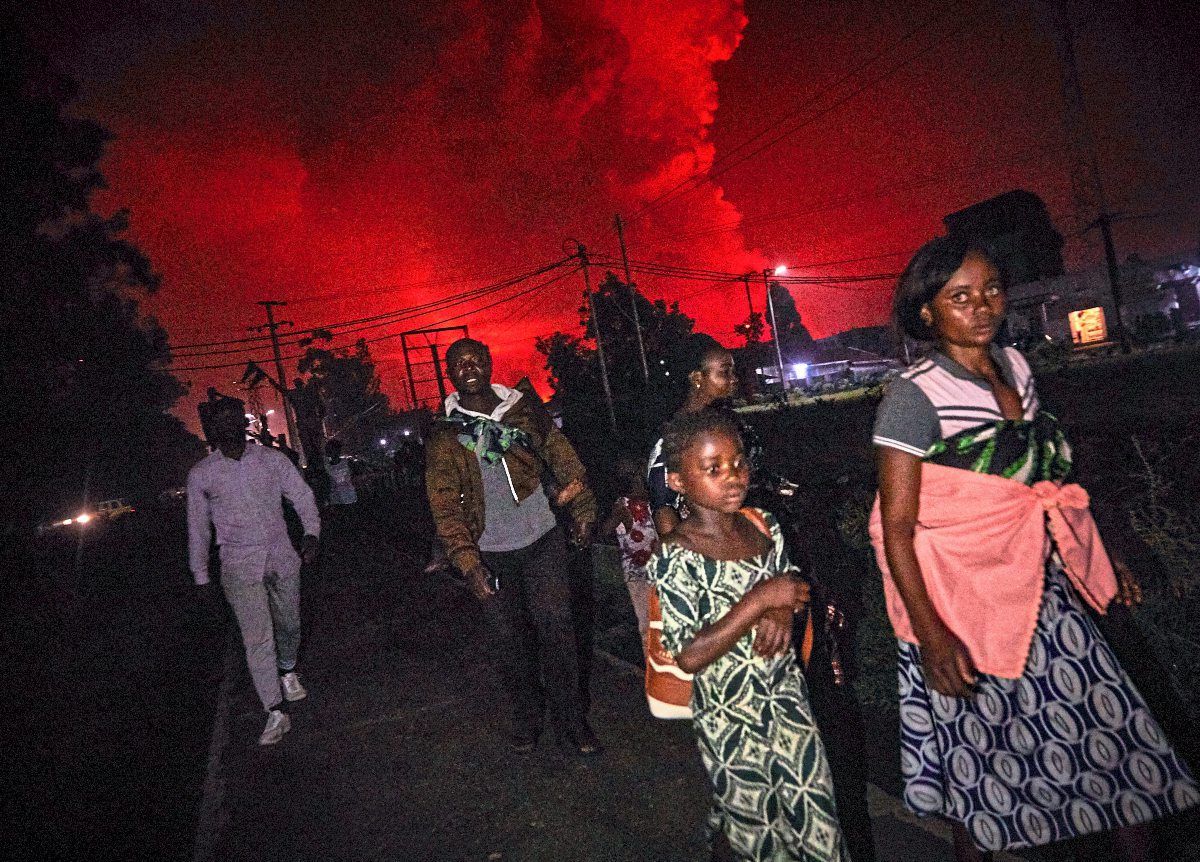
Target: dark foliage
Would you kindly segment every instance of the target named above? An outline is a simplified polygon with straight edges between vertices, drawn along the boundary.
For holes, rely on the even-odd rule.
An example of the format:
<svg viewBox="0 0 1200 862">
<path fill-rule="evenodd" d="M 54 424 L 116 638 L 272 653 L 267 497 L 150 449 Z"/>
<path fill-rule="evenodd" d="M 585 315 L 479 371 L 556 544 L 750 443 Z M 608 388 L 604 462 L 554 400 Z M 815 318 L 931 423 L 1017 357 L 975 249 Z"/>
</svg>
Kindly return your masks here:
<svg viewBox="0 0 1200 862">
<path fill-rule="evenodd" d="M 549 379 L 563 414 L 564 430 L 589 461 L 599 463 L 619 450 L 645 450 L 657 436 L 661 422 L 669 417 L 673 393 L 666 367 L 675 346 L 693 330 L 694 321 L 678 309 L 678 304 L 648 299 L 619 280 L 614 274 L 608 272 L 593 295 L 613 397 L 617 434 L 611 434 L 595 344 L 596 325 L 586 301 L 579 307 L 581 335 L 559 332 L 538 340 L 537 349 L 545 356 Z M 649 372 L 649 383 L 644 382 L 633 314 L 633 302 L 637 303 L 638 315 Z M 597 475 L 594 463 L 588 464 L 593 476 Z"/>
<path fill-rule="evenodd" d="M 352 347 L 332 347 L 333 336 L 326 330 L 315 330 L 310 337 L 301 342 L 307 349 L 298 362 L 297 371 L 303 375 L 310 375 L 307 386 L 316 386 L 324 407 L 326 424 L 332 437 L 342 441 L 348 451 L 361 454 L 372 451 L 374 442 L 396 424 L 397 418 L 391 410 L 387 396 L 382 392 L 377 370 L 366 341 L 360 338 Z"/>
<path fill-rule="evenodd" d="M 136 498 L 182 482 L 188 466 L 201 454 L 200 444 L 168 410 L 184 393 L 184 387 L 161 367 L 169 357 L 166 334 L 156 321 L 139 313 L 139 301 L 159 286 L 148 258 L 122 237 L 130 218 L 124 210 L 106 219 L 90 209 L 91 195 L 104 184 L 97 166 L 110 135 L 102 126 L 72 113 L 75 86 L 11 33 L 0 37 L 3 142 L 0 149 L 0 273 L 5 287 L 3 382 L 5 410 L 0 422 L 0 433 L 11 447 L 4 461 L 0 520 L 6 534 L 85 502 L 113 496 Z"/>
<path fill-rule="evenodd" d="M 774 306 L 775 321 L 778 326 L 778 333 L 773 333 L 773 337 L 778 336 L 780 347 L 786 360 L 799 355 L 812 346 L 813 338 L 804 325 L 793 297 L 787 288 L 776 282 L 771 282 L 769 286 L 771 302 Z"/>
</svg>

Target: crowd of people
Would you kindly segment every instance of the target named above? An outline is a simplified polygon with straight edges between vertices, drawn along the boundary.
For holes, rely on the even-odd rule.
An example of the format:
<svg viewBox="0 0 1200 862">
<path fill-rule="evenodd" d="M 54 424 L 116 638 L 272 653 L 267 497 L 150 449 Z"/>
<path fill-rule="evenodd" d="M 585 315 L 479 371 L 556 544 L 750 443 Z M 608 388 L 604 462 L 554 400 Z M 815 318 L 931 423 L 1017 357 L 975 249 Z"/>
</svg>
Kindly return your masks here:
<svg viewBox="0 0 1200 862">
<path fill-rule="evenodd" d="M 650 704 L 655 715 L 690 718 L 713 795 L 707 822 L 715 853 L 742 860 L 871 860 L 875 855 L 865 797 L 862 726 L 839 656 L 837 602 L 812 566 L 803 531 L 789 528 L 782 503 L 795 487 L 763 468 L 762 443 L 727 405 L 736 387 L 733 356 L 713 338 L 695 334 L 679 345 L 674 370 L 688 390 L 648 457 L 625 455 L 613 466 L 620 493 L 602 522 L 580 457 L 534 395 L 493 382 L 488 345 L 464 337 L 446 351 L 446 369 L 453 387 L 427 441 L 425 485 L 440 547 L 478 602 L 508 706 L 510 747 L 531 753 L 548 730 L 559 746 L 582 757 L 600 756 L 605 748 L 591 725 L 571 606 L 570 555 L 595 535 L 616 536 L 632 606 L 652 660 L 647 674 L 668 672 L 683 698 Z M 907 337 L 930 348 L 891 383 L 877 413 L 873 434 L 879 489 L 869 528 L 897 641 L 904 802 L 913 812 L 949 819 L 959 861 L 1101 832 L 1112 834 L 1114 859 L 1150 859 L 1150 822 L 1195 806 L 1200 797 L 1194 778 L 1094 622 L 1118 594 L 1118 577 L 1072 472 L 1071 449 L 1056 418 L 1041 406 L 1030 367 L 1018 351 L 994 343 L 1005 312 L 1006 283 L 999 259 L 985 246 L 941 236 L 919 249 L 900 278 L 894 304 L 896 323 Z M 207 585 L 211 527 L 221 551 L 221 583 L 241 629 L 252 678 L 268 718 L 259 742 L 276 743 L 289 728 L 288 703 L 306 696 L 295 669 L 299 643 L 298 576 L 302 559 L 315 556 L 321 525 L 312 493 L 287 458 L 246 442 L 243 410 L 234 401 L 209 424 L 213 452 L 194 468 L 188 482 L 191 569 L 197 584 Z M 299 555 L 286 536 L 281 501 L 293 505 L 305 531 Z M 329 451 L 335 496 L 344 504 L 354 489 L 340 477 L 341 452 Z"/>
</svg>

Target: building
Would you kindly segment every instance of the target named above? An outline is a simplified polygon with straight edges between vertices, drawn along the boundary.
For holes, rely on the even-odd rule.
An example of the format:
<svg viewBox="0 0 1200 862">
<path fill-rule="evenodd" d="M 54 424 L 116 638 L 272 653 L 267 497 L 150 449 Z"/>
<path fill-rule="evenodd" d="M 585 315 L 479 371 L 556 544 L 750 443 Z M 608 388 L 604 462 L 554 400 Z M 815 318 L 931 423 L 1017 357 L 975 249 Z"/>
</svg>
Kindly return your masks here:
<svg viewBox="0 0 1200 862">
<path fill-rule="evenodd" d="M 1015 285 L 1010 289 L 1006 336 L 1013 343 L 1027 343 L 1040 338 L 1084 348 L 1110 343 L 1114 338 L 1112 327 L 1116 312 L 1112 299 L 1106 265 L 1100 263 L 1079 271 L 1052 278 Z M 1200 256 L 1167 258 L 1146 262 L 1133 255 L 1119 268 L 1123 295 L 1122 320 L 1134 340 L 1149 341 L 1183 335 L 1200 327 Z"/>
<path fill-rule="evenodd" d="M 987 243 L 995 250 L 1014 284 L 1061 276 L 1064 272 L 1062 253 L 1064 239 L 1054 226 L 1044 203 L 1038 195 L 1024 190 L 1013 190 L 978 203 L 944 217 L 943 222 L 949 234 Z"/>
<path fill-rule="evenodd" d="M 883 356 L 868 350 L 838 344 L 837 335 L 813 343 L 797 355 L 784 357 L 783 376 L 789 389 L 806 389 L 824 384 L 844 382 L 847 386 L 857 383 L 874 380 L 890 370 L 901 367 L 901 363 L 894 358 Z M 773 349 L 768 359 L 761 350 L 757 352 L 748 368 L 753 368 L 752 391 L 764 392 L 779 388 L 779 370 Z M 735 350 L 735 367 L 751 357 L 738 355 Z"/>
</svg>

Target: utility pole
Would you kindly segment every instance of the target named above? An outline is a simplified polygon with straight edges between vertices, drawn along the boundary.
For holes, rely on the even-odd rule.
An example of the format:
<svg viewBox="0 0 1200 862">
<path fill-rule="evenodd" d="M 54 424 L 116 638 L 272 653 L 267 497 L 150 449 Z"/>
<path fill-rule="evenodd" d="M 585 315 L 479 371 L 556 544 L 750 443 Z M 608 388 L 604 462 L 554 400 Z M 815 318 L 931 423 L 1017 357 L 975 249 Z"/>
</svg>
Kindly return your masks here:
<svg viewBox="0 0 1200 862">
<path fill-rule="evenodd" d="M 1123 298 L 1120 280 L 1120 272 L 1111 227 L 1113 215 L 1103 210 L 1096 220 L 1089 225 L 1088 229 L 1099 229 L 1103 243 L 1111 293 L 1116 312 L 1114 326 L 1122 352 L 1129 353 L 1131 349 L 1128 333 L 1123 321 L 1121 311 L 1123 303 Z"/>
<path fill-rule="evenodd" d="M 444 355 L 440 352 L 442 333 L 455 333 L 460 337 L 467 337 L 470 331 L 465 324 L 431 328 L 407 330 L 401 333 L 401 342 L 412 407 L 416 409 L 424 404 L 427 399 L 420 396 L 417 387 L 418 383 L 424 384 L 436 382 L 439 395 L 439 405 L 443 403 L 446 397 L 445 372 L 442 365 Z M 414 369 L 426 364 L 432 364 L 435 377 L 419 379 L 415 376 Z M 414 362 L 412 356 L 414 352 L 429 350 L 430 362 Z M 421 336 L 425 343 L 421 344 L 416 342 L 416 336 Z"/>
<path fill-rule="evenodd" d="M 441 358 L 438 351 L 437 343 L 430 345 L 432 361 L 434 365 L 437 384 L 440 398 L 443 404 L 447 396 L 444 377 L 441 364 Z"/>
<path fill-rule="evenodd" d="M 620 214 L 615 214 L 615 227 L 617 232 L 622 260 L 626 285 L 630 293 L 634 326 L 636 335 L 644 383 L 648 384 L 648 368 L 646 354 L 642 334 L 636 293 L 631 278 L 627 253 L 623 230 L 623 224 Z"/>
<path fill-rule="evenodd" d="M 786 400 L 787 387 L 784 373 L 780 342 L 779 333 L 769 278 L 771 270 L 765 269 L 761 271 L 766 291 L 766 301 L 770 318 L 775 349 L 777 357 L 777 366 L 781 388 L 781 392 Z"/>
<path fill-rule="evenodd" d="M 750 283 L 751 281 L 751 273 L 740 276 L 745 288 L 749 317 L 753 318 L 754 312 Z"/>
<path fill-rule="evenodd" d="M 291 401 L 288 395 L 290 388 L 283 364 L 278 335 L 278 328 L 285 326 L 295 326 L 292 321 L 275 321 L 274 316 L 274 308 L 287 306 L 287 302 L 267 300 L 255 303 L 265 308 L 267 324 L 249 328 L 253 331 L 268 331 L 271 339 L 275 365 L 281 390 L 281 394 L 288 433 L 289 444 L 299 455 L 301 466 L 307 466 L 306 454 L 299 438 Z"/>
<path fill-rule="evenodd" d="M 1074 154 L 1071 175 L 1071 184 L 1077 210 L 1089 209 L 1099 214 L 1087 225 L 1084 232 L 1098 229 L 1103 243 L 1111 296 L 1115 310 L 1114 330 L 1122 352 L 1130 353 L 1130 340 L 1122 315 L 1123 300 L 1120 282 L 1120 273 L 1112 232 L 1113 214 L 1109 211 L 1093 138 L 1088 120 L 1075 49 L 1075 30 L 1066 0 L 1052 0 L 1058 28 L 1064 109 L 1064 123 Z"/>
<path fill-rule="evenodd" d="M 582 243 L 576 242 L 576 255 L 580 261 L 585 283 L 585 296 L 587 300 L 595 333 L 602 385 L 604 393 L 611 430 L 615 431 L 615 415 L 612 396 L 603 347 L 600 324 L 596 309 L 590 284 L 589 261 L 586 248 Z"/>
</svg>

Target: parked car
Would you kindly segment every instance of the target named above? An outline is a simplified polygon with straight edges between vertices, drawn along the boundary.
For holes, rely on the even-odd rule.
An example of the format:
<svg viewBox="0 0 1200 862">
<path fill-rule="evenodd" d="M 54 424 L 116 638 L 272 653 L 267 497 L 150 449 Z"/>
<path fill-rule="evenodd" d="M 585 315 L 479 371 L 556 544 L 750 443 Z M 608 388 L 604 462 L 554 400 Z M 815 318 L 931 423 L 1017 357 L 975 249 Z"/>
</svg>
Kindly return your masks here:
<svg viewBox="0 0 1200 862">
<path fill-rule="evenodd" d="M 113 520 L 136 511 L 127 501 L 121 498 L 117 498 L 109 500 L 102 501 L 95 506 L 95 515 L 109 520 Z"/>
<path fill-rule="evenodd" d="M 159 500 L 165 503 L 181 503 L 187 500 L 187 490 L 185 486 L 173 486 L 161 492 L 159 496 Z"/>
<path fill-rule="evenodd" d="M 134 507 L 121 497 L 102 501 L 74 516 L 43 523 L 39 525 L 38 530 L 39 535 L 54 531 L 70 528 L 77 529 L 83 529 L 94 523 L 112 521 L 136 511 Z"/>
</svg>

